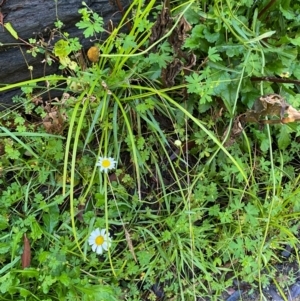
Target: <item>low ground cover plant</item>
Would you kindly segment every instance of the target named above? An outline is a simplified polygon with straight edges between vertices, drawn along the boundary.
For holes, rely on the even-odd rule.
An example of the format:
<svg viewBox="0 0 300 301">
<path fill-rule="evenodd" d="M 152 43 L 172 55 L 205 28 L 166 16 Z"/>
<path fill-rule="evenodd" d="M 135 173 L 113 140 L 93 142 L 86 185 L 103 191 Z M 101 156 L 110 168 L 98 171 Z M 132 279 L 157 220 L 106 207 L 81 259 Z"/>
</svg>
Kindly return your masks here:
<svg viewBox="0 0 300 301">
<path fill-rule="evenodd" d="M 179 1 L 161 4 L 153 0 L 146 2 L 135 0 L 124 14 L 121 23 L 109 29 L 107 40 L 98 38 L 105 30 L 101 16 L 84 3 L 79 11 L 81 18 L 77 25 L 94 43 L 85 53 L 77 37 L 71 37 L 63 31 L 63 24 L 56 20 L 53 43 L 46 52 L 40 40 L 30 40 L 32 54 L 48 53 L 48 63 L 58 62 L 62 73 L 14 84 L 22 89 L 23 94 L 14 98 L 15 108 L 0 112 L 0 297 L 4 300 L 222 300 L 230 295 L 230 288 L 244 290 L 244 299 L 254 293 L 262 300 L 269 297 L 266 289 L 273 285 L 283 300 L 287 300 L 287 289 L 298 279 L 299 211 L 299 126 L 290 112 L 299 109 L 299 67 L 297 63 L 299 45 L 298 26 L 300 5 L 286 1 Z M 47 91 L 61 89 L 60 97 L 47 99 Z M 10 89 L 12 84 L 0 88 L 0 92 Z M 12 27 L 5 26 L 13 35 L 17 35 Z M 282 265 L 289 266 L 288 272 L 283 271 Z"/>
</svg>

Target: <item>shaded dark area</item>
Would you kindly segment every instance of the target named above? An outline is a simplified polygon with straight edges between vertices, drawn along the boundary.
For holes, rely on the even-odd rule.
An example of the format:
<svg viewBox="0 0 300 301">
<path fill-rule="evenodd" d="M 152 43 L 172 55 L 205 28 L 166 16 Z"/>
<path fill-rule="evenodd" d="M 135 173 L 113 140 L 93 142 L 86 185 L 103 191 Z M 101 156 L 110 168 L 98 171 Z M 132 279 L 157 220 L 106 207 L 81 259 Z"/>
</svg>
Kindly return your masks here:
<svg viewBox="0 0 300 301">
<path fill-rule="evenodd" d="M 68 32 L 71 37 L 78 37 L 80 42 L 85 49 L 93 44 L 92 40 L 84 38 L 82 31 L 74 25 L 80 20 L 81 16 L 78 11 L 82 6 L 82 0 L 71 0 L 67 1 L 61 0 L 54 1 L 44 0 L 21 1 L 15 0 L 7 0 L 2 4 L 1 11 L 4 18 L 4 23 L 10 23 L 21 39 L 27 41 L 31 38 L 37 39 L 44 39 L 46 43 L 50 38 L 51 31 L 54 27 L 54 23 L 58 18 L 64 25 L 61 32 Z M 25 52 L 31 47 L 29 46 L 24 46 L 24 43 L 15 39 L 5 28 L 0 28 L 0 88 L 5 84 L 11 84 L 34 78 L 60 72 L 57 64 L 53 63 L 51 67 L 41 61 L 45 59 L 44 55 L 39 54 L 35 57 Z M 105 28 L 110 20 L 116 25 L 122 17 L 122 13 L 119 8 L 119 2 L 98 0 L 96 1 L 86 1 L 87 5 L 94 11 L 104 18 Z M 3 93 L 0 92 L 0 110 L 11 104 L 11 98 L 15 95 L 19 93 L 19 89 Z M 124 9 L 128 6 L 129 1 L 125 0 L 120 2 Z M 101 38 L 105 39 L 107 35 L 102 33 Z M 32 66 L 32 75 L 27 66 Z"/>
</svg>

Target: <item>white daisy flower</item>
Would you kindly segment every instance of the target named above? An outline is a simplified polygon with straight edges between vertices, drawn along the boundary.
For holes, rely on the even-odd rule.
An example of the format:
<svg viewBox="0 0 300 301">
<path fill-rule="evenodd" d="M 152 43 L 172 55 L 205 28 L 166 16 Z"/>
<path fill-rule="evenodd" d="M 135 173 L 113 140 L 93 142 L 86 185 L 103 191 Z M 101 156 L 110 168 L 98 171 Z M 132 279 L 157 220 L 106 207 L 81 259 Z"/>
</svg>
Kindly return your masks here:
<svg viewBox="0 0 300 301">
<path fill-rule="evenodd" d="M 88 240 L 89 245 L 93 248 L 91 249 L 98 254 L 102 254 L 104 249 L 106 252 L 111 245 L 111 241 L 110 234 L 108 233 L 106 233 L 106 229 L 101 229 L 101 230 L 98 228 L 93 231 L 92 231 L 90 236 Z"/>
<path fill-rule="evenodd" d="M 117 162 L 113 159 L 115 158 L 109 157 L 99 157 L 98 162 L 97 161 L 96 166 L 100 166 L 100 171 L 108 172 L 106 171 L 114 169 L 116 168 L 116 164 Z"/>
</svg>

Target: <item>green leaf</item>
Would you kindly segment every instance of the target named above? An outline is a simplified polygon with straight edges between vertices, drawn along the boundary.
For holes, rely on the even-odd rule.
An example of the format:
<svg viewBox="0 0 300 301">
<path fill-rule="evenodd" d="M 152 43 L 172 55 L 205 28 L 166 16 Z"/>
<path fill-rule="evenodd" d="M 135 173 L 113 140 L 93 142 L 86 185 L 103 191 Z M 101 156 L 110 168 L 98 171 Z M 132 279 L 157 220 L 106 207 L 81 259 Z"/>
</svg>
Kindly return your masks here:
<svg viewBox="0 0 300 301">
<path fill-rule="evenodd" d="M 203 30 L 204 32 L 205 26 L 202 24 L 198 25 L 196 25 L 192 30 L 190 37 L 188 37 L 185 41 L 184 47 L 192 49 L 198 49 L 200 44 L 201 44 L 201 48 L 203 46 L 200 42 L 204 37 Z"/>
<path fill-rule="evenodd" d="M 54 46 L 54 54 L 59 57 L 63 58 L 68 56 L 70 54 L 69 45 L 68 41 L 62 40 L 62 39 L 58 41 L 57 41 Z"/>
<path fill-rule="evenodd" d="M 59 210 L 57 205 L 53 206 L 52 205 L 49 209 L 49 213 L 45 214 L 43 214 L 43 217 L 42 217 L 45 229 L 46 229 L 47 233 L 52 234 L 59 221 Z"/>
<path fill-rule="evenodd" d="M 284 124 L 284 125 L 281 126 L 280 132 L 278 136 L 278 145 L 281 150 L 283 150 L 287 148 L 287 146 L 289 146 L 291 142 L 291 138 L 290 133 L 288 126 Z"/>
<path fill-rule="evenodd" d="M 67 287 L 70 285 L 71 280 L 68 275 L 64 272 L 58 277 L 58 279 L 61 283 Z"/>
<path fill-rule="evenodd" d="M 292 44 L 296 46 L 300 46 L 300 36 L 297 36 L 299 37 L 289 39 Z"/>
<path fill-rule="evenodd" d="M 42 290 L 44 294 L 48 294 L 49 291 L 52 286 L 57 280 L 58 279 L 54 278 L 50 275 L 49 275 L 45 277 L 40 277 L 39 280 L 40 280 L 42 284 L 41 285 Z"/>
<path fill-rule="evenodd" d="M 251 39 L 245 42 L 247 43 L 251 43 L 266 39 L 276 33 L 276 31 L 270 31 L 268 32 L 267 32 L 263 34 Z"/>
<path fill-rule="evenodd" d="M 157 65 L 161 68 L 166 68 L 168 62 L 171 62 L 173 59 L 173 57 L 167 53 L 159 53 L 161 54 L 154 53 L 150 53 L 149 57 L 145 59 L 145 61 L 150 63 L 151 64 L 159 64 Z"/>
<path fill-rule="evenodd" d="M 85 300 L 102 300 L 113 301 L 118 300 L 114 297 L 115 295 L 115 293 L 111 287 L 102 285 L 88 285 L 84 286 L 78 285 L 77 284 L 76 289 L 79 291 L 85 296 L 89 296 L 89 298 Z"/>
<path fill-rule="evenodd" d="M 210 43 L 214 43 L 219 39 L 220 35 L 220 33 L 218 32 L 210 32 L 207 27 L 206 27 L 203 32 L 207 41 Z"/>
<path fill-rule="evenodd" d="M 264 152 L 268 151 L 269 147 L 269 140 L 267 139 L 263 139 L 265 140 L 262 140 L 260 145 L 260 149 Z"/>
<path fill-rule="evenodd" d="M 190 75 L 185 77 L 186 81 L 188 82 L 187 89 L 189 93 L 193 93 L 197 94 L 201 97 L 199 103 L 200 105 L 205 104 L 212 101 L 212 96 L 214 91 L 214 87 L 218 84 L 217 82 L 213 82 L 211 78 L 211 69 L 208 67 L 202 71 L 200 75 L 196 73 L 194 73 Z"/>
<path fill-rule="evenodd" d="M 94 18 L 93 28 L 96 33 L 99 33 L 104 31 L 103 24 L 103 18 L 98 15 L 97 13 L 93 13 L 93 20 Z"/>
<path fill-rule="evenodd" d="M 125 51 L 129 51 L 137 46 L 136 42 L 135 41 L 135 37 L 130 35 L 127 35 L 124 40 L 123 43 L 123 47 Z"/>
<path fill-rule="evenodd" d="M 0 215 L 0 230 L 3 230 L 7 228 L 8 226 L 8 217 L 7 219 L 4 215 Z"/>
<path fill-rule="evenodd" d="M 142 19 L 138 24 L 137 29 L 138 27 L 138 32 L 143 32 L 151 28 L 151 24 L 148 20 Z"/>
<path fill-rule="evenodd" d="M 251 7 L 253 4 L 254 0 L 243 0 L 239 2 L 239 5 L 244 5 L 248 7 Z"/>
<path fill-rule="evenodd" d="M 84 20 L 77 22 L 75 25 L 80 29 L 85 29 L 83 33 L 85 38 L 87 38 L 93 36 L 94 31 L 93 28 L 92 24 L 88 21 L 82 21 Z"/>
<path fill-rule="evenodd" d="M 0 242 L 0 254 L 4 254 L 8 252 L 10 248 L 9 244 L 5 242 L 4 244 L 4 242 Z"/>
<path fill-rule="evenodd" d="M 17 33 L 9 22 L 7 23 L 5 23 L 4 26 L 15 39 L 18 39 L 18 35 Z"/>
<path fill-rule="evenodd" d="M 76 23 L 75 25 L 80 29 L 85 29 L 83 33 L 85 37 L 86 38 L 90 37 L 94 35 L 94 33 L 99 33 L 104 31 L 103 24 L 103 18 L 98 15 L 98 14 L 93 12 L 91 17 L 89 12 L 85 8 L 78 11 L 82 14 L 82 20 Z"/>
<path fill-rule="evenodd" d="M 188 92 L 191 93 L 197 93 L 197 94 L 201 92 L 201 88 L 200 83 L 203 78 L 203 77 L 196 73 L 193 73 L 193 74 L 186 76 L 185 79 L 188 83 Z"/>
<path fill-rule="evenodd" d="M 287 20 L 291 20 L 295 19 L 295 13 L 292 11 L 285 10 L 280 4 L 280 10 L 282 14 Z"/>
<path fill-rule="evenodd" d="M 20 296 L 25 297 L 25 301 L 26 299 L 26 297 L 30 296 L 32 293 L 28 290 L 23 288 L 19 288 Z"/>
<path fill-rule="evenodd" d="M 7 292 L 12 284 L 13 280 L 13 276 L 9 273 L 0 278 L 0 292 L 3 294 Z"/>
<path fill-rule="evenodd" d="M 0 271 L 0 275 L 1 275 L 8 270 L 14 267 L 20 260 L 21 256 L 16 256 L 18 257 L 15 257 L 13 261 L 7 264 L 3 267 L 2 268 Z M 1 278 L 0 279 L 0 284 L 3 283 L 3 279 L 6 275 L 10 274 L 9 273 L 7 274 Z M 1 290 L 1 284 L 0 286 L 0 292 Z"/>
<path fill-rule="evenodd" d="M 144 113 L 150 110 L 154 109 L 155 105 L 155 102 L 150 98 L 147 99 L 143 102 L 137 105 L 136 108 L 137 112 L 142 113 Z"/>
<path fill-rule="evenodd" d="M 216 47 L 209 47 L 208 53 L 208 57 L 210 61 L 215 62 L 222 60 L 222 59 L 218 53 L 217 54 L 217 50 Z"/>
</svg>

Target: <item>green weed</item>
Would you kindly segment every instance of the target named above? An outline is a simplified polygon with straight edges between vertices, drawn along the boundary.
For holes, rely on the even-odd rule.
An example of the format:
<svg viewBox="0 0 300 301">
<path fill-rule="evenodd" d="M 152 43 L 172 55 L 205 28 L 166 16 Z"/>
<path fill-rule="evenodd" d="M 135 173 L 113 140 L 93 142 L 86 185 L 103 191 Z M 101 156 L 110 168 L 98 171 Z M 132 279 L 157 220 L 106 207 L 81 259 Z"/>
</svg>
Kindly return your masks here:
<svg viewBox="0 0 300 301">
<path fill-rule="evenodd" d="M 78 38 L 71 38 L 62 31 L 63 24 L 57 19 L 54 44 L 47 50 L 41 41 L 29 40 L 32 55 L 45 54 L 48 64 L 58 61 L 63 75 L 53 75 L 1 87 L 0 92 L 19 87 L 24 94 L 15 98 L 15 108 L 1 112 L 0 141 L 0 263 L 0 289 L 3 300 L 157 300 L 192 300 L 200 299 L 222 300 L 222 294 L 236 281 L 244 281 L 264 299 L 264 288 L 274 282 L 281 295 L 294 279 L 296 271 L 289 271 L 289 281 L 277 270 L 276 265 L 288 262 L 280 253 L 288 245 L 295 250 L 290 260 L 298 263 L 299 193 L 298 143 L 299 127 L 295 124 L 239 124 L 241 130 L 235 135 L 237 117 L 251 109 L 257 97 L 272 93 L 283 95 L 293 107 L 297 108 L 299 98 L 296 84 L 271 82 L 267 78 L 288 74 L 296 81 L 300 76 L 295 61 L 298 57 L 298 40 L 295 30 L 298 5 L 281 3 L 265 11 L 263 2 L 243 1 L 197 1 L 173 2 L 166 12 L 153 0 L 146 3 L 135 0 L 125 13 L 122 20 L 109 34 L 105 41 L 99 40 L 99 33 L 104 32 L 102 18 L 85 4 L 79 11 L 81 19 L 77 24 L 86 38 L 96 39 L 88 55 L 91 61 L 84 57 Z M 92 251 L 88 241 L 90 234 L 98 228 L 110 233 L 112 240 L 107 251 L 100 255 Z M 170 12 L 167 29 L 154 39 L 155 16 Z M 118 164 L 115 169 L 102 172 L 96 164 L 99 158 L 114 158 Z M 24 236 L 30 240 L 30 266 L 24 268 Z M 61 96 L 45 101 L 45 94 L 53 89 L 61 90 Z M 177 61 L 180 66 L 171 81 L 165 75 Z M 276 22 L 269 21 L 276 15 Z M 11 33 L 18 38 L 11 27 Z"/>
</svg>

